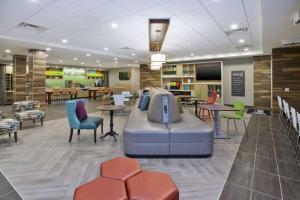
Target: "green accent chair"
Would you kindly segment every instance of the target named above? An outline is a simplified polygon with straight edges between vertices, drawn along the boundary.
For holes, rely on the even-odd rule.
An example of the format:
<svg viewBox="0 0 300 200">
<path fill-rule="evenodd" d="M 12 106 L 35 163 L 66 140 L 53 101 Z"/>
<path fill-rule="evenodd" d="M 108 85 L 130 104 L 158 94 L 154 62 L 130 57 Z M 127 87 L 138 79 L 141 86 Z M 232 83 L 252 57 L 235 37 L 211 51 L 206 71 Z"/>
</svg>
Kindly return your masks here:
<svg viewBox="0 0 300 200">
<path fill-rule="evenodd" d="M 248 136 L 247 127 L 244 119 L 245 105 L 243 102 L 239 101 L 238 101 L 234 103 L 234 109 L 237 110 L 233 113 L 235 114 L 221 114 L 220 117 L 223 118 L 227 119 L 227 134 L 229 134 L 229 124 L 230 120 L 233 120 L 235 125 L 236 131 L 237 132 L 238 132 L 236 122 L 236 120 L 243 120 L 243 123 L 245 128 L 246 134 L 246 139 Z"/>
</svg>

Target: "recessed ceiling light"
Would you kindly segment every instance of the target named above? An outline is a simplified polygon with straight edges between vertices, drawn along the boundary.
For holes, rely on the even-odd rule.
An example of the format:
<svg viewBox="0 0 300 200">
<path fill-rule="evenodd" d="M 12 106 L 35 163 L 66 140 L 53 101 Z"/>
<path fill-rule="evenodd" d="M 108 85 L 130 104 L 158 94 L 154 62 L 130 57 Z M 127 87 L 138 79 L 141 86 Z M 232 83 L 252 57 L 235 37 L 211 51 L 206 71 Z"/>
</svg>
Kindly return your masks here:
<svg viewBox="0 0 300 200">
<path fill-rule="evenodd" d="M 190 56 L 194 56 L 194 53 L 191 53 Z"/>
<path fill-rule="evenodd" d="M 62 39 L 62 41 L 61 39 L 62 43 L 67 43 L 69 41 L 66 39 Z"/>
<path fill-rule="evenodd" d="M 116 64 L 119 62 L 117 61 L 113 62 Z"/>
<path fill-rule="evenodd" d="M 118 25 L 116 23 L 112 23 L 111 26 L 113 28 L 118 28 Z"/>
<path fill-rule="evenodd" d="M 105 46 L 104 51 L 108 51 L 108 47 L 107 49 Z"/>
<path fill-rule="evenodd" d="M 234 30 L 238 28 L 238 25 L 237 24 L 233 24 L 229 27 L 233 30 Z"/>
<path fill-rule="evenodd" d="M 99 64 L 100 68 L 102 65 L 103 64 Z"/>
<path fill-rule="evenodd" d="M 114 57 L 115 62 L 117 60 L 119 59 L 116 57 Z"/>
<path fill-rule="evenodd" d="M 249 51 L 249 49 L 248 48 L 244 48 L 244 51 Z"/>
<path fill-rule="evenodd" d="M 138 63 L 137 59 L 135 62 L 134 60 L 134 63 Z"/>
<path fill-rule="evenodd" d="M 6 48 L 5 53 L 11 53 L 11 50 L 7 49 Z"/>
<path fill-rule="evenodd" d="M 244 43 L 246 41 L 243 39 L 239 39 L 238 43 L 239 42 L 240 43 Z"/>
<path fill-rule="evenodd" d="M 98 63 L 101 61 L 99 60 L 95 61 Z"/>
<path fill-rule="evenodd" d="M 86 53 L 86 57 L 87 55 L 88 57 L 92 55 L 90 53 Z"/>
<path fill-rule="evenodd" d="M 47 54 L 44 56 L 48 57 L 50 55 Z"/>
<path fill-rule="evenodd" d="M 51 51 L 51 49 L 52 48 L 48 47 L 44 49 L 47 51 Z"/>
<path fill-rule="evenodd" d="M 135 56 L 135 53 L 130 54 L 133 56 Z"/>
<path fill-rule="evenodd" d="M 64 62 L 62 61 L 64 60 L 59 60 L 60 63 Z"/>
<path fill-rule="evenodd" d="M 129 68 L 131 65 L 132 64 L 128 64 Z"/>
<path fill-rule="evenodd" d="M 86 63 L 82 62 L 80 63 L 83 65 Z"/>
<path fill-rule="evenodd" d="M 77 61 L 79 59 L 76 57 L 74 57 L 73 60 Z"/>
</svg>

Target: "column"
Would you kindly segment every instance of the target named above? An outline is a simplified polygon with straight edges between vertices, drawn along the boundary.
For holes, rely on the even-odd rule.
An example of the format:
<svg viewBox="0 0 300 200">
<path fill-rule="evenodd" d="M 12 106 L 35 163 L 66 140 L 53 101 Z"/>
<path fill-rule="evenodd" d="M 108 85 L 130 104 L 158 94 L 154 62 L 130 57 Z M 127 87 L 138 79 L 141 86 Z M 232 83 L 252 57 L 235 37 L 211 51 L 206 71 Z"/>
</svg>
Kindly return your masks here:
<svg viewBox="0 0 300 200">
<path fill-rule="evenodd" d="M 30 54 L 28 58 L 28 83 L 29 87 L 28 89 L 29 99 L 35 100 L 40 102 L 41 107 L 46 107 L 45 83 L 45 78 L 46 58 L 46 54 L 44 50 L 31 49 L 29 52 L 30 52 Z"/>
<path fill-rule="evenodd" d="M 26 66 L 27 56 L 21 55 L 14 55 L 13 58 L 14 67 L 13 78 L 13 82 L 14 98 L 13 98 L 15 102 L 18 101 L 22 101 L 26 100 L 26 80 L 27 82 Z"/>
</svg>

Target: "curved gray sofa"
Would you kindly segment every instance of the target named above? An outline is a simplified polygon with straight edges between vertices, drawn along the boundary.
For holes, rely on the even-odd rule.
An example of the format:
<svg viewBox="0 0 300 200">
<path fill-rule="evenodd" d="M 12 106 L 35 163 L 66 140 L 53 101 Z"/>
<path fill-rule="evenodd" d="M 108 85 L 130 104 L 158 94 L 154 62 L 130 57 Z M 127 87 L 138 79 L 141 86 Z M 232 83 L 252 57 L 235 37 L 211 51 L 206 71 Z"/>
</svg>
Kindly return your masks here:
<svg viewBox="0 0 300 200">
<path fill-rule="evenodd" d="M 193 157 L 207 157 L 212 155 L 213 151 L 213 129 L 209 127 L 191 113 L 187 112 L 180 114 L 177 105 L 175 107 L 173 101 L 175 99 L 174 95 L 165 90 L 159 89 L 153 89 L 150 91 L 151 99 L 148 111 L 140 111 L 138 108 L 138 100 L 135 105 L 128 119 L 124 129 L 124 152 L 127 156 L 136 157 L 184 157 L 188 156 Z M 156 115 L 162 115 L 163 113 L 156 109 L 163 109 L 162 100 L 163 95 L 168 97 L 168 114 L 172 114 L 174 116 L 168 116 L 169 122 L 165 123 L 161 122 L 153 122 L 164 118 Z M 151 105 L 152 100 L 156 102 L 155 105 Z M 162 98 L 159 100 L 156 98 Z"/>
</svg>

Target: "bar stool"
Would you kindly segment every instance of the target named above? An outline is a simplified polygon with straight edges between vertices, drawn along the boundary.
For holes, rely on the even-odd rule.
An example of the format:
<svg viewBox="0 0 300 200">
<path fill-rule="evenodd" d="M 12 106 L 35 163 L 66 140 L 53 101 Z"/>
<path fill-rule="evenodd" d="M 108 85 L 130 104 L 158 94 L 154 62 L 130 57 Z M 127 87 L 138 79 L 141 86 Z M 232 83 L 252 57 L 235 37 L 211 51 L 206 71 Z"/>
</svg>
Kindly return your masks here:
<svg viewBox="0 0 300 200">
<path fill-rule="evenodd" d="M 76 99 L 77 97 L 77 88 L 71 88 L 70 91 L 70 98 L 72 99 Z"/>
<path fill-rule="evenodd" d="M 65 101 L 70 99 L 70 93 L 68 88 L 64 88 L 63 90 L 62 88 L 62 93 L 61 94 L 62 100 L 66 100 Z"/>
<path fill-rule="evenodd" d="M 56 101 L 58 101 L 59 104 L 61 101 L 61 89 L 57 88 L 53 88 L 53 92 L 52 95 L 54 103 Z"/>
<path fill-rule="evenodd" d="M 297 138 L 298 140 L 296 144 L 297 144 L 295 152 L 295 158 L 297 158 L 297 154 L 299 150 L 300 138 L 300 113 L 298 112 L 297 111 L 297 116 L 298 130 L 298 137 Z"/>
</svg>

